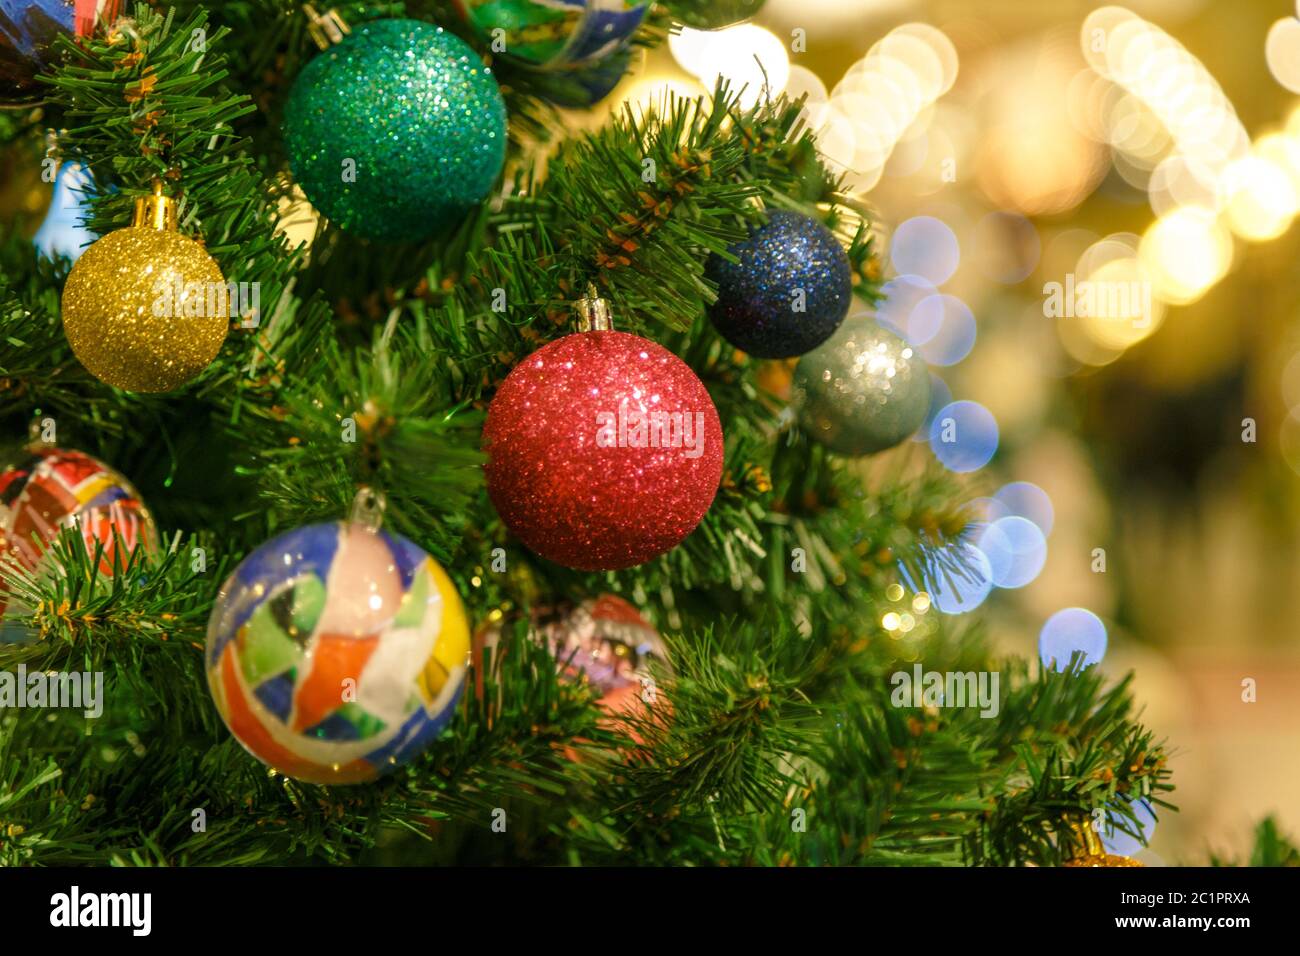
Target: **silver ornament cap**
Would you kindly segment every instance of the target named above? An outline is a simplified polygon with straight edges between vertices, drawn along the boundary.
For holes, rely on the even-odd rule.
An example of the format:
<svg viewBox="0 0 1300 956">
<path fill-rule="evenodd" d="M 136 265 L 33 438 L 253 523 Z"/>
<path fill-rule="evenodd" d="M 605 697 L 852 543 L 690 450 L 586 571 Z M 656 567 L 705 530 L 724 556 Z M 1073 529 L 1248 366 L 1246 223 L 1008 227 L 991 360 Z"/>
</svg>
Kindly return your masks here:
<svg viewBox="0 0 1300 956">
<path fill-rule="evenodd" d="M 893 447 L 912 435 L 924 422 L 931 402 L 931 383 L 928 368 L 916 349 L 898 335 L 878 324 L 873 313 L 860 313 L 847 319 L 829 340 L 801 358 L 794 372 L 793 400 L 803 427 L 814 439 L 838 454 L 859 457 Z"/>
</svg>

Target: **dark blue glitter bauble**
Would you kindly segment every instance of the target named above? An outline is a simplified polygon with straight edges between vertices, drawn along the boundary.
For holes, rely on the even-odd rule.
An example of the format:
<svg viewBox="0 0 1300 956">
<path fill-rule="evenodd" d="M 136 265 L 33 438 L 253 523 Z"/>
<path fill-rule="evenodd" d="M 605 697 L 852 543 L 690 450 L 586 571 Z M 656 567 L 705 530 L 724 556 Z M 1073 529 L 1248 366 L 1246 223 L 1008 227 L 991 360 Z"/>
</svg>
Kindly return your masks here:
<svg viewBox="0 0 1300 956">
<path fill-rule="evenodd" d="M 847 255 L 834 235 L 816 219 L 797 213 L 780 210 L 769 215 L 769 222 L 728 251 L 740 261 L 733 263 L 715 254 L 706 265 L 706 276 L 718 285 L 718 297 L 709 314 L 717 331 L 736 348 L 760 358 L 783 358 L 801 355 L 817 347 L 833 334 L 847 315 L 852 295 L 851 266 Z"/>
<path fill-rule="evenodd" d="M 507 133 L 505 106 L 496 80 L 477 54 L 458 37 L 430 24 L 408 19 L 381 20 L 355 27 L 351 35 L 308 62 L 295 83 L 285 108 L 284 137 L 294 177 L 315 207 L 340 227 L 362 238 L 409 241 L 426 239 L 456 225 L 489 194 L 501 172 L 505 157 Z"/>
</svg>

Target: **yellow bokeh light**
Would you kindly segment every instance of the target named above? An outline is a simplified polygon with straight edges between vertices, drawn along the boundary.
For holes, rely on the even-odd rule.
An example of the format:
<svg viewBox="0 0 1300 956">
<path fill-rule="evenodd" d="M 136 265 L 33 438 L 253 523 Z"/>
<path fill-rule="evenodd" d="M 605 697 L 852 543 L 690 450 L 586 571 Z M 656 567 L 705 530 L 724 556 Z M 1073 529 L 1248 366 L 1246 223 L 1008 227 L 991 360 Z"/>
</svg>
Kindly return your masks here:
<svg viewBox="0 0 1300 956">
<path fill-rule="evenodd" d="M 1289 227 L 1297 212 L 1297 197 L 1295 185 L 1285 168 L 1259 154 L 1255 154 L 1236 161 L 1228 166 L 1221 180 L 1225 197 L 1224 217 L 1234 233 L 1249 241 L 1265 241 L 1281 235 Z"/>
<path fill-rule="evenodd" d="M 1151 279 L 1155 297 L 1169 304 L 1188 304 L 1198 299 L 1226 273 L 1232 262 L 1232 242 L 1230 234 L 1218 221 L 1213 211 L 1199 207 L 1188 206 L 1178 208 L 1154 222 L 1145 233 L 1139 247 L 1139 258 L 1146 273 Z"/>
<path fill-rule="evenodd" d="M 951 87 L 957 75 L 957 50 L 942 32 L 922 24 L 905 24 L 886 35 L 860 60 L 851 66 L 831 93 L 829 115 L 822 118 L 819 136 L 824 154 L 847 175 L 849 188 L 863 193 L 875 187 L 900 142 L 920 143 L 929 131 L 933 103 Z M 923 161 L 923 145 L 917 145 L 914 166 Z"/>
<path fill-rule="evenodd" d="M 679 34 L 670 36 L 669 45 L 674 57 L 683 68 L 697 77 L 706 88 L 712 90 L 720 77 L 727 79 L 742 108 L 749 108 L 759 103 L 768 95 L 775 96 L 784 91 L 791 70 L 789 55 L 782 40 L 768 30 L 751 23 L 745 23 L 725 29 L 705 32 L 684 27 Z"/>
<path fill-rule="evenodd" d="M 1300 22 L 1293 15 L 1275 21 L 1267 34 L 1265 45 L 1265 59 L 1270 71 L 1279 84 L 1294 93 L 1300 93 Z"/>
<path fill-rule="evenodd" d="M 1164 315 L 1164 305 L 1155 299 L 1153 284 L 1135 255 L 1108 261 L 1082 280 L 1090 294 L 1090 307 L 1078 316 L 1084 332 L 1105 349 L 1126 349 L 1150 336 L 1161 323 Z"/>
</svg>

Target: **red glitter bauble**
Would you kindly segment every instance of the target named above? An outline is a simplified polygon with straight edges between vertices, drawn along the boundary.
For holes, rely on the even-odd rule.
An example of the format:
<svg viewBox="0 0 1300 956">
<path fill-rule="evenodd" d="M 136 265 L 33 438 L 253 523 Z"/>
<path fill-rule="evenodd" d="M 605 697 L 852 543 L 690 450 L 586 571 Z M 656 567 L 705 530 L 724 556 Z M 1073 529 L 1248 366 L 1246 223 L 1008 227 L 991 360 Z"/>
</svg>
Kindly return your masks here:
<svg viewBox="0 0 1300 956">
<path fill-rule="evenodd" d="M 724 439 L 718 414 L 703 384 L 686 364 L 663 347 L 639 336 L 613 331 L 592 331 L 569 335 L 545 346 L 521 362 L 504 381 L 490 407 L 483 431 L 489 497 L 510 530 L 539 555 L 568 567 L 586 571 L 617 570 L 639 565 L 674 548 L 696 527 L 715 498 L 723 467 Z"/>
</svg>

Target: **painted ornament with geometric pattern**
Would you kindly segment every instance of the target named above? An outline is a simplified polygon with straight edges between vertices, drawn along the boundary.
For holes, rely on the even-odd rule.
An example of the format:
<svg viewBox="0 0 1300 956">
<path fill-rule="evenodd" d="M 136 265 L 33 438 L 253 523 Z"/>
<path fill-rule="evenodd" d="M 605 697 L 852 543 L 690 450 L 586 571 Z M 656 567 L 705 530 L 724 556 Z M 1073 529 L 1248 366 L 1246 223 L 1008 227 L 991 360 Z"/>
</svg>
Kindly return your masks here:
<svg viewBox="0 0 1300 956">
<path fill-rule="evenodd" d="M 63 528 L 78 528 L 90 555 L 102 546 L 99 573 L 110 576 L 116 567 L 124 566 L 135 548 L 142 544 L 149 552 L 158 549 L 158 539 L 154 519 L 129 481 L 109 466 L 84 453 L 45 446 L 30 448 L 22 460 L 0 471 L 0 558 L 0 614 L 5 608 L 6 577 L 5 562 L 33 572 L 41 565 L 48 546 Z"/>
<path fill-rule="evenodd" d="M 308 783 L 346 784 L 370 781 L 412 760 L 447 727 L 462 689 L 469 657 L 470 636 L 462 601 L 443 568 L 416 544 L 379 528 L 381 498 L 363 489 L 350 521 L 309 525 L 278 535 L 247 557 L 224 584 L 210 618 L 205 655 L 209 684 L 218 711 L 235 737 L 252 755 L 283 774 Z"/>
</svg>

